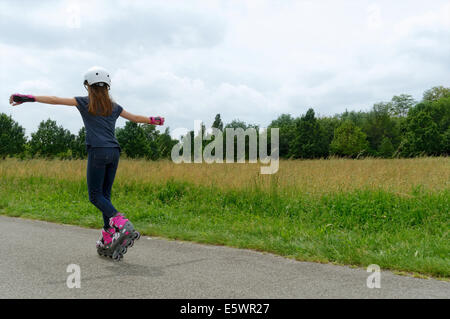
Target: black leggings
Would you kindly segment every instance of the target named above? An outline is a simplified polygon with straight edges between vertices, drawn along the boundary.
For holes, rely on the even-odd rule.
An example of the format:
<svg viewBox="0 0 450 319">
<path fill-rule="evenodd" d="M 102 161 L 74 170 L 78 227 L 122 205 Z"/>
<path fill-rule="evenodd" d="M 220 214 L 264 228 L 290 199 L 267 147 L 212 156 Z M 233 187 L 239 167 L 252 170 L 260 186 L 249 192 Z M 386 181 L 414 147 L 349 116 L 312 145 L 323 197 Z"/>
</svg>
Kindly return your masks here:
<svg viewBox="0 0 450 319">
<path fill-rule="evenodd" d="M 105 229 L 109 229 L 109 220 L 117 211 L 111 202 L 111 191 L 119 161 L 120 153 L 119 148 L 105 147 L 99 148 L 88 148 L 87 180 L 89 199 L 103 214 L 104 224 Z"/>
</svg>

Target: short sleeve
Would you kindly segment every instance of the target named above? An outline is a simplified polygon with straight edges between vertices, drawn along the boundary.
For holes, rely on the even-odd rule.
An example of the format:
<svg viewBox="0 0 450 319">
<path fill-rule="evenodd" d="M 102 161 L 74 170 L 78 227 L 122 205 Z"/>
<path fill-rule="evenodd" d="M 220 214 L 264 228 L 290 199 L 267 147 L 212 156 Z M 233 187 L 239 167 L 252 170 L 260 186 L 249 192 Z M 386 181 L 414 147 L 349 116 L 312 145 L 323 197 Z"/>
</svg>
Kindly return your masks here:
<svg viewBox="0 0 450 319">
<path fill-rule="evenodd" d="M 85 113 L 87 110 L 88 101 L 88 97 L 86 96 L 82 97 L 75 97 L 75 99 L 77 103 L 76 107 L 80 112 L 81 113 Z"/>
<path fill-rule="evenodd" d="M 117 118 L 119 117 L 123 110 L 123 107 L 116 103 L 116 105 L 115 103 L 117 109 L 116 110 L 116 115 L 117 113 L 116 118 Z"/>
</svg>

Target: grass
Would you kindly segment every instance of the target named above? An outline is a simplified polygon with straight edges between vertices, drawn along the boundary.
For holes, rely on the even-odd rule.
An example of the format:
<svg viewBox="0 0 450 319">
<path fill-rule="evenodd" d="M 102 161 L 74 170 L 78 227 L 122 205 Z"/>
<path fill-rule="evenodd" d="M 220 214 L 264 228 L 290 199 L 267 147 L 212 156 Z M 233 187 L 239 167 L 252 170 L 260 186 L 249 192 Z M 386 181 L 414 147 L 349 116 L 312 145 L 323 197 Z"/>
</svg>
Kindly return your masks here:
<svg viewBox="0 0 450 319">
<path fill-rule="evenodd" d="M 141 232 L 148 235 L 259 250 L 307 261 L 326 262 L 362 266 L 377 264 L 383 269 L 447 279 L 450 272 L 449 218 L 450 206 L 450 162 L 448 158 L 422 158 L 414 159 L 382 160 L 378 159 L 348 160 L 282 161 L 278 174 L 269 176 L 260 175 L 258 165 L 242 164 L 215 165 L 199 164 L 176 165 L 170 162 L 156 162 L 121 160 L 113 190 L 113 204 L 127 215 Z M 99 228 L 103 225 L 100 212 L 88 202 L 85 175 L 86 161 L 49 161 L 41 160 L 21 161 L 10 159 L 0 162 L 0 214 Z"/>
</svg>

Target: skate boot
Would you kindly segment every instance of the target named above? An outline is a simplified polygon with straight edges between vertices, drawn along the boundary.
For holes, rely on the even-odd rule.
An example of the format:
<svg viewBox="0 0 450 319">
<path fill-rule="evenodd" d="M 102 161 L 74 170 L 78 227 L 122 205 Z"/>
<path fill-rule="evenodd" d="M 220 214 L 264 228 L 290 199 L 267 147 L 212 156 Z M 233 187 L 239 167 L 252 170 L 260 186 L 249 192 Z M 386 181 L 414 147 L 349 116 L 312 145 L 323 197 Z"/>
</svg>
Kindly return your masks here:
<svg viewBox="0 0 450 319">
<path fill-rule="evenodd" d="M 119 235 L 119 241 L 121 246 L 125 248 L 131 247 L 135 244 L 133 243 L 140 238 L 140 233 L 136 231 L 132 223 L 126 218 L 124 214 L 117 212 L 110 220 L 110 226 L 114 228 Z"/>
<path fill-rule="evenodd" d="M 96 245 L 98 254 L 101 256 L 112 258 L 113 260 L 117 261 L 121 260 L 126 252 L 127 248 L 121 245 L 119 241 L 119 235 L 112 226 L 109 230 L 102 229 L 101 236 Z"/>
</svg>

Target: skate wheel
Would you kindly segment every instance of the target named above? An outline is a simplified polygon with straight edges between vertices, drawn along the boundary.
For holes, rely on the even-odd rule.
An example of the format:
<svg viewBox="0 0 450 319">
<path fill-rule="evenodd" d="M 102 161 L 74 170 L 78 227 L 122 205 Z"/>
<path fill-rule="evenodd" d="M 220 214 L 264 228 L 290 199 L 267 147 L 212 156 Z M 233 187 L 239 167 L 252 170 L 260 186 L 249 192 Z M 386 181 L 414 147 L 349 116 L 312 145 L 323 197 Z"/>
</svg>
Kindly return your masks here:
<svg viewBox="0 0 450 319">
<path fill-rule="evenodd" d="M 114 253 L 112 257 L 113 260 L 116 261 L 120 261 L 121 257 L 121 254 L 117 253 Z"/>
<path fill-rule="evenodd" d="M 136 231 L 136 233 L 135 231 L 133 238 L 134 236 L 134 240 L 139 240 L 140 238 L 140 233 Z"/>
<path fill-rule="evenodd" d="M 122 253 L 122 255 L 126 254 L 127 250 L 127 247 L 122 247 L 121 255 Z"/>
</svg>

